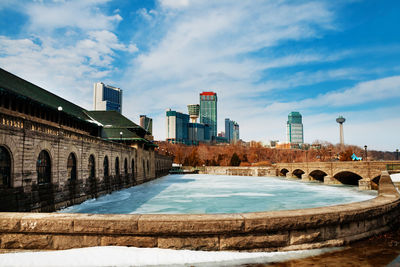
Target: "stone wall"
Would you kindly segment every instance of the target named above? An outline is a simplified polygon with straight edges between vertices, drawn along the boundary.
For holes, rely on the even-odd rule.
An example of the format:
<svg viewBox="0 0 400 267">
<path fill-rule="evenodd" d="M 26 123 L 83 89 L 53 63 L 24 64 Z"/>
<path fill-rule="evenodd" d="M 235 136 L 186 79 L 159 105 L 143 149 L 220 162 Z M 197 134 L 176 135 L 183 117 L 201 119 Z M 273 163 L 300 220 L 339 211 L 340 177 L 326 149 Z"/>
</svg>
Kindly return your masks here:
<svg viewBox="0 0 400 267">
<path fill-rule="evenodd" d="M 123 215 L 63 214 L 0 213 L 0 249 L 64 249 L 93 246 L 121 246 L 152 247 L 176 249 L 215 250 L 278 251 L 318 248 L 333 246 L 339 246 L 377 234 L 382 233 L 399 223 L 400 207 L 400 195 L 393 185 L 386 171 L 382 176 L 380 185 L 379 196 L 371 200 L 355 203 L 326 207 L 298 210 L 232 214 L 198 215 Z"/>
<path fill-rule="evenodd" d="M 99 196 L 110 192 L 142 183 L 167 174 L 172 165 L 172 158 L 158 154 L 151 148 L 147 148 L 141 145 L 134 147 L 119 144 L 69 130 L 40 123 L 13 117 L 7 117 L 4 113 L 0 119 L 0 146 L 4 147 L 9 152 L 11 159 L 11 183 L 9 187 L 0 185 L 0 211 L 53 211 L 74 204 L 80 203 L 87 199 Z M 49 154 L 51 163 L 51 183 L 39 184 L 36 165 L 39 153 L 44 150 Z M 67 159 L 72 152 L 76 159 L 76 180 L 69 179 L 67 169 Z M 94 179 L 89 179 L 89 158 L 92 154 L 95 160 L 95 175 Z M 108 157 L 109 167 L 109 177 L 104 176 L 104 158 Z M 119 162 L 118 171 L 116 167 L 116 161 L 117 157 Z"/>
<path fill-rule="evenodd" d="M 205 174 L 216 175 L 228 175 L 249 176 L 275 176 L 276 174 L 275 169 L 271 167 L 235 167 L 217 166 L 219 167 L 211 166 L 206 166 L 204 167 L 199 169 L 200 171 L 199 173 Z"/>
</svg>

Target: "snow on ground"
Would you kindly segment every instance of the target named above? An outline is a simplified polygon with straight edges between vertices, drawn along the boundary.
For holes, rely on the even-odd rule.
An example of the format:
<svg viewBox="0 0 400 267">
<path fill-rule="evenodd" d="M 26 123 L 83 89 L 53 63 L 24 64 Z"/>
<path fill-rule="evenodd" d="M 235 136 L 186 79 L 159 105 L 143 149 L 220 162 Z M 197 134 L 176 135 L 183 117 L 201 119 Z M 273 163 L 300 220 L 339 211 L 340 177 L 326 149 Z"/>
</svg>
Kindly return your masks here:
<svg viewBox="0 0 400 267">
<path fill-rule="evenodd" d="M 400 182 L 400 173 L 395 173 L 397 174 L 391 174 L 390 176 L 393 182 Z"/>
<path fill-rule="evenodd" d="M 25 252 L 0 254 L 0 266 L 38 266 L 42 267 L 49 266 L 151 266 L 234 266 L 243 264 L 280 262 L 293 259 L 309 257 L 339 249 L 341 248 L 330 248 L 298 251 L 280 252 L 240 252 L 202 251 L 176 250 L 153 248 L 115 247 L 95 247 L 74 249 L 58 251 L 34 252 Z"/>
</svg>

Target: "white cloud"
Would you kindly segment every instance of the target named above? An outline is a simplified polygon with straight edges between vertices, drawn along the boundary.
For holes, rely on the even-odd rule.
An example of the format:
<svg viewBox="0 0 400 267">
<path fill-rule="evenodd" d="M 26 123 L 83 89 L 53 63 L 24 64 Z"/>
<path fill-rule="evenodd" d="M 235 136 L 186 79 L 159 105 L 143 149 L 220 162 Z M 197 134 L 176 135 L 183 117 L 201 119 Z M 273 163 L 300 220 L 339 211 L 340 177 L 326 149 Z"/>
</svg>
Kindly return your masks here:
<svg viewBox="0 0 400 267">
<path fill-rule="evenodd" d="M 120 22 L 123 18 L 118 14 L 106 15 L 99 9 L 99 5 L 104 4 L 110 0 L 98 0 L 84 1 L 74 0 L 72 1 L 65 1 L 38 3 L 30 3 L 25 6 L 24 11 L 30 18 L 30 28 L 35 31 L 42 30 L 51 31 L 58 28 L 73 27 L 85 30 L 106 29 L 110 30 L 114 28 L 116 23 Z"/>
<path fill-rule="evenodd" d="M 286 112 L 291 109 L 304 109 L 322 107 L 343 107 L 365 103 L 365 104 L 382 100 L 396 98 L 400 97 L 400 76 L 393 76 L 359 83 L 352 87 L 347 89 L 335 91 L 319 95 L 313 98 L 308 98 L 300 101 L 286 102 L 275 102 L 265 108 L 265 112 Z"/>
</svg>

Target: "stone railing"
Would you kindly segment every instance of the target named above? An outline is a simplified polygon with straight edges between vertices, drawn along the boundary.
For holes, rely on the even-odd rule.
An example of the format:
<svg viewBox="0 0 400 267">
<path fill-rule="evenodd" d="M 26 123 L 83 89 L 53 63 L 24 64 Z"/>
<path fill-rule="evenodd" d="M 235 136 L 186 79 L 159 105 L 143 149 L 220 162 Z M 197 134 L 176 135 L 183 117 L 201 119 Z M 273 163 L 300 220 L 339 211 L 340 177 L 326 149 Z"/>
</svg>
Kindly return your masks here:
<svg viewBox="0 0 400 267">
<path fill-rule="evenodd" d="M 387 172 L 383 172 L 381 179 L 378 197 L 367 201 L 334 206 L 299 210 L 230 214 L 170 215 L 105 215 L 83 214 L 44 214 L 22 213 L 0 213 L 0 249 L 63 249 L 93 246 L 105 246 L 109 245 L 182 249 L 209 250 L 233 250 L 266 251 L 307 249 L 341 245 L 387 231 L 399 222 L 400 206 L 400 195 L 393 185 Z"/>
</svg>

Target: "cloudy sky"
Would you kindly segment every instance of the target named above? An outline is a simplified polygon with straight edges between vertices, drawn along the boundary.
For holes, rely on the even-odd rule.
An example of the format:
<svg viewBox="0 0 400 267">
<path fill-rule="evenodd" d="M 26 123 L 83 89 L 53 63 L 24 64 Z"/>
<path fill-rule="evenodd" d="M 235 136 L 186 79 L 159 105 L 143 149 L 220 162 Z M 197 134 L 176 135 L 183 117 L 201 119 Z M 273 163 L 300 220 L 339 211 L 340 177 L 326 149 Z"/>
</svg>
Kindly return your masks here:
<svg viewBox="0 0 400 267">
<path fill-rule="evenodd" d="M 218 130 L 223 131 L 225 117 L 239 122 L 241 138 L 246 141 L 255 140 L 266 142 L 270 140 L 285 141 L 286 120 L 289 112 L 298 110 L 303 116 L 305 141 L 325 140 L 334 143 L 339 143 L 339 128 L 334 118 L 342 114 L 347 120 L 344 125 L 345 143 L 392 151 L 400 146 L 400 0 L 338 0 L 332 1 L 238 0 L 80 0 L 72 1 L 54 0 L 20 1 L 0 0 L 0 67 L 86 108 L 91 110 L 93 83 L 99 81 L 122 88 L 124 92 L 123 114 L 137 123 L 140 113 L 154 118 L 154 134 L 157 139 L 165 139 L 165 109 L 169 108 L 187 113 L 187 104 L 198 103 L 200 91 L 215 91 L 218 95 Z"/>
</svg>

